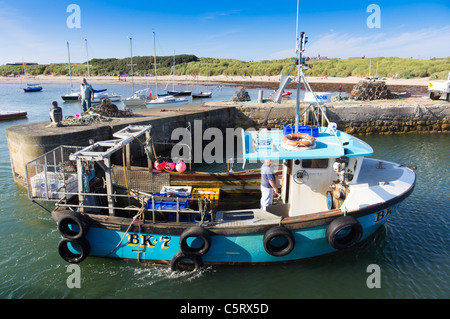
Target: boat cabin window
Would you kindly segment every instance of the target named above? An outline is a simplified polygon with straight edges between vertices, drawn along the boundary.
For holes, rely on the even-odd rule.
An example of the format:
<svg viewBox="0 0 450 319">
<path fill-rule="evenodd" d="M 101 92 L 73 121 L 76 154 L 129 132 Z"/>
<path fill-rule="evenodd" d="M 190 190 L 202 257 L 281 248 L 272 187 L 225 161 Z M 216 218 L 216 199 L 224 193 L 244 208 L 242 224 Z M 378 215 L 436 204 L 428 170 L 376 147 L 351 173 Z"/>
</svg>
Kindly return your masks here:
<svg viewBox="0 0 450 319">
<path fill-rule="evenodd" d="M 302 162 L 302 168 L 327 168 L 328 166 L 328 159 L 303 159 Z"/>
</svg>

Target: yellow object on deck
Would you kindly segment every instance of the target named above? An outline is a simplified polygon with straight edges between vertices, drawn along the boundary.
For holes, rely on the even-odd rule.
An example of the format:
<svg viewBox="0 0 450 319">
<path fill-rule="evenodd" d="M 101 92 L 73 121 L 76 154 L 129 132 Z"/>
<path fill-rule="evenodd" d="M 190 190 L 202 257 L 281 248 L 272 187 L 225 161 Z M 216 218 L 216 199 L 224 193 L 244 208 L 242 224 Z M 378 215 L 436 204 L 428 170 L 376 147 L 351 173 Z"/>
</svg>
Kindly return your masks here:
<svg viewBox="0 0 450 319">
<path fill-rule="evenodd" d="M 213 205 L 214 207 L 218 205 L 220 194 L 220 188 L 193 188 L 191 194 L 192 198 L 202 198 L 209 199 L 214 201 Z"/>
</svg>

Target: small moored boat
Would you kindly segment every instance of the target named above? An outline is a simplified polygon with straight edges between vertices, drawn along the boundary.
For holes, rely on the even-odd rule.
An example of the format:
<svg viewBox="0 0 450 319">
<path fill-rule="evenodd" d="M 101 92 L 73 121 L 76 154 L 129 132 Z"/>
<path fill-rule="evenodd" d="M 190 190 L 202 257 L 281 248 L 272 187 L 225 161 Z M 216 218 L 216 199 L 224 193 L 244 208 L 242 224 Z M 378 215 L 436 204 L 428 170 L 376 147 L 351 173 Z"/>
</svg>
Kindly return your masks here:
<svg viewBox="0 0 450 319">
<path fill-rule="evenodd" d="M 199 92 L 197 93 L 193 93 L 191 94 L 192 98 L 210 98 L 212 96 L 212 92 Z"/>
<path fill-rule="evenodd" d="M 28 93 L 33 92 L 37 92 L 42 91 L 43 87 L 41 85 L 37 84 L 27 84 L 27 87 L 23 88 L 24 92 Z"/>
<path fill-rule="evenodd" d="M 28 112 L 19 110 L 17 111 L 0 111 L 0 120 L 9 120 L 26 117 Z"/>
<path fill-rule="evenodd" d="M 173 96 L 170 95 L 166 96 L 158 96 L 158 97 L 147 102 L 145 103 L 153 105 L 162 104 L 167 104 L 182 103 L 186 103 L 189 101 L 185 98 L 177 98 Z"/>
</svg>

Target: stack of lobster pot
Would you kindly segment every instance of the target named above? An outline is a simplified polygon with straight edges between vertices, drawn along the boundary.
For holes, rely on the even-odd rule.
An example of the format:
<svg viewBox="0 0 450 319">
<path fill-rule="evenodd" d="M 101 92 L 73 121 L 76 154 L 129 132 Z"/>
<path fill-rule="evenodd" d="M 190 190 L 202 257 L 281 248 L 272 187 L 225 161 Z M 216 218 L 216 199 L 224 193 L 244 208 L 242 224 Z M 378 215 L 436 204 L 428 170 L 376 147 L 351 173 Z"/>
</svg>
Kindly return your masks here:
<svg viewBox="0 0 450 319">
<path fill-rule="evenodd" d="M 390 91 L 384 81 L 372 81 L 360 80 L 358 84 L 354 86 L 351 92 L 351 95 L 354 100 L 370 100 L 387 99 L 391 99 L 395 97 Z"/>
</svg>

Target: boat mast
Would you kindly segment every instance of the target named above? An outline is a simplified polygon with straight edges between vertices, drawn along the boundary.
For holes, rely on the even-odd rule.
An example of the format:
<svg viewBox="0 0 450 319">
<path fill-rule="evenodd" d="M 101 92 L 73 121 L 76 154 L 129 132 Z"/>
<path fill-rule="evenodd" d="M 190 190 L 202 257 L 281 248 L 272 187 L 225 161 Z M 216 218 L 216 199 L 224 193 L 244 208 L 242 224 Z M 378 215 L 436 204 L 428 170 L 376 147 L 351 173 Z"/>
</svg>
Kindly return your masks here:
<svg viewBox="0 0 450 319">
<path fill-rule="evenodd" d="M 68 57 L 69 70 L 70 84 L 70 91 L 72 94 L 73 90 L 72 80 L 71 73 L 71 66 L 70 55 L 69 42 L 67 41 Z"/>
<path fill-rule="evenodd" d="M 87 59 L 87 66 L 88 78 L 90 78 L 90 74 L 89 61 L 88 51 L 87 40 L 88 39 L 84 38 L 85 42 L 85 46 Z"/>
<path fill-rule="evenodd" d="M 154 54 L 154 64 L 155 74 L 156 90 L 156 96 L 158 96 L 158 89 L 157 72 L 156 55 L 155 38 L 155 32 L 153 32 L 153 38 Z"/>
<path fill-rule="evenodd" d="M 302 54 L 301 49 L 301 40 L 299 36 L 299 0 L 297 0 L 297 9 L 296 30 L 296 41 L 297 75 L 297 90 L 296 103 L 295 124 L 295 133 L 298 133 L 299 119 L 299 115 L 301 87 L 301 71 L 302 73 L 301 58 Z"/>
<path fill-rule="evenodd" d="M 135 93 L 134 84 L 134 75 L 133 66 L 136 64 L 133 64 L 133 60 L 132 45 L 132 37 L 129 37 L 130 41 L 130 57 L 131 63 L 127 66 L 131 66 L 132 85 L 132 90 L 133 94 Z"/>
<path fill-rule="evenodd" d="M 174 49 L 173 62 L 173 68 L 172 66 L 173 70 L 172 82 L 172 86 L 173 86 L 172 90 L 175 91 L 174 88 L 175 72 L 175 51 Z"/>
<path fill-rule="evenodd" d="M 296 43 L 297 47 L 296 46 L 297 61 L 296 59 L 297 67 L 297 91 L 296 104 L 295 127 L 295 133 L 298 133 L 299 120 L 300 116 L 299 112 L 300 106 L 300 101 L 301 79 L 303 79 L 305 87 L 305 91 L 310 91 L 314 98 L 316 104 L 323 117 L 328 124 L 330 124 L 330 122 L 326 115 L 326 113 L 320 104 L 316 96 L 308 82 L 303 72 L 304 64 L 306 68 L 307 66 L 302 56 L 303 51 L 304 52 L 307 41 L 308 43 L 308 39 L 305 35 L 305 32 L 299 32 L 299 0 L 297 0 L 297 20 L 296 33 L 297 39 Z M 331 131 L 335 136 L 340 144 L 342 145 L 342 143 L 337 135 L 335 128 L 330 128 Z M 313 107 L 313 113 L 318 123 L 319 123 L 318 116 L 315 109 Z M 303 111 L 302 116 L 312 105 L 311 103 L 310 106 Z"/>
</svg>

